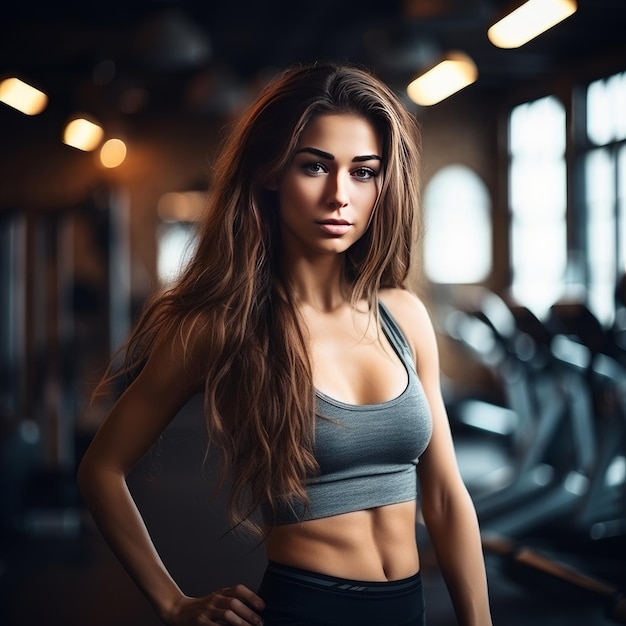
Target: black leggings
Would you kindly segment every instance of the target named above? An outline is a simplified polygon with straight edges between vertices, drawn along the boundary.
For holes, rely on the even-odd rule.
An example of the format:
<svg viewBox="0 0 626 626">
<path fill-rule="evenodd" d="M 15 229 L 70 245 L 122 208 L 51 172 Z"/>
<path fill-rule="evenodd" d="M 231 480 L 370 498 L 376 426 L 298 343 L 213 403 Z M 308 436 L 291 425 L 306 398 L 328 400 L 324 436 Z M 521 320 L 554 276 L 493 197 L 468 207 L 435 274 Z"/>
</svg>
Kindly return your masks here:
<svg viewBox="0 0 626 626">
<path fill-rule="evenodd" d="M 403 580 L 384 582 L 374 582 L 351 580 L 316 573 L 270 562 L 265 573 L 258 592 L 267 605 L 262 614 L 266 626 L 425 626 L 425 607 L 420 572 Z"/>
</svg>

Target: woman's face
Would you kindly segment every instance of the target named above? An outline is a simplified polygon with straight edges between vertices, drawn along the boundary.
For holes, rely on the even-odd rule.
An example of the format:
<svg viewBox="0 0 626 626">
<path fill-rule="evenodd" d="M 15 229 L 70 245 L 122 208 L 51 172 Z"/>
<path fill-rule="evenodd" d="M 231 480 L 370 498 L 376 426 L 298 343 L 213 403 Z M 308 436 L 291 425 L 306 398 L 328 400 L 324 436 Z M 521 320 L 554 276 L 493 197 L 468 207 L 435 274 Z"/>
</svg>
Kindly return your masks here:
<svg viewBox="0 0 626 626">
<path fill-rule="evenodd" d="M 370 122 L 364 118 L 350 114 L 324 114 L 313 119 L 302 133 L 293 159 L 277 185 L 284 246 L 289 253 L 300 256 L 344 253 L 362 236 L 367 229 L 378 194 L 382 164 L 382 146 L 381 139 Z"/>
</svg>

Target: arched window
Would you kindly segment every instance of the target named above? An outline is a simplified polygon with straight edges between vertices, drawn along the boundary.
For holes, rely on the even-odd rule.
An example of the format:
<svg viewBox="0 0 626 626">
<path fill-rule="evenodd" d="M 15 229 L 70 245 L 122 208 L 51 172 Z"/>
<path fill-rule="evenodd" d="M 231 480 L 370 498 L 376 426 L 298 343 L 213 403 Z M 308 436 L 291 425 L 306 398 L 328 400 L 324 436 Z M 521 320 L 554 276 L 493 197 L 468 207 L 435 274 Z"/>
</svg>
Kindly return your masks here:
<svg viewBox="0 0 626 626">
<path fill-rule="evenodd" d="M 424 191 L 425 224 L 426 228 L 424 242 L 424 268 L 427 279 L 435 283 L 477 283 L 488 277 L 492 267 L 492 229 L 490 197 L 483 181 L 473 170 L 465 166 L 455 164 L 444 167 L 430 180 Z"/>
</svg>

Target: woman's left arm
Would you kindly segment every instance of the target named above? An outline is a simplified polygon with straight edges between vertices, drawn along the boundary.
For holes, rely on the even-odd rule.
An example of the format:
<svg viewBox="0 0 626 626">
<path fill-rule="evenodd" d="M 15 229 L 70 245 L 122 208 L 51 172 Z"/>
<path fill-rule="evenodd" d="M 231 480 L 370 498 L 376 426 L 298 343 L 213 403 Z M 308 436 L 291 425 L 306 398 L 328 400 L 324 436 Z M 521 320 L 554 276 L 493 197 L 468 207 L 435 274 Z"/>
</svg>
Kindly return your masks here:
<svg viewBox="0 0 626 626">
<path fill-rule="evenodd" d="M 392 296 L 398 314 L 397 318 L 412 345 L 418 373 L 428 400 L 432 415 L 433 427 L 431 440 L 418 465 L 418 477 L 420 483 L 422 514 L 437 557 L 438 563 L 450 594 L 459 624 L 463 626 L 491 626 L 492 622 L 490 613 L 484 557 L 482 551 L 480 532 L 474 505 L 464 484 L 457 463 L 448 419 L 441 392 L 438 349 L 435 332 L 429 315 L 423 304 L 411 294 L 405 292 Z"/>
</svg>

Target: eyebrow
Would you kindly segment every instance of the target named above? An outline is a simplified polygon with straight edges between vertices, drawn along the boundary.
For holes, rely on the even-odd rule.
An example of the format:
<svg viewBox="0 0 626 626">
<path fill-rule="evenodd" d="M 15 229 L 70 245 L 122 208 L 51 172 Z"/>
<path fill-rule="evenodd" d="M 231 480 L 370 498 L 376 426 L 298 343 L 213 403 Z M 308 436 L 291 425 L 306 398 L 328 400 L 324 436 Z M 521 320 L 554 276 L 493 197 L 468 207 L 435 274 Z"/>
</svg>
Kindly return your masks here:
<svg viewBox="0 0 626 626">
<path fill-rule="evenodd" d="M 330 161 L 334 161 L 335 157 L 330 153 L 311 147 L 304 147 L 296 152 L 296 154 L 303 153 L 309 153 L 319 157 Z M 352 162 L 364 162 L 373 160 L 382 161 L 381 156 L 374 154 L 369 155 L 365 155 L 355 156 L 352 160 Z"/>
</svg>

